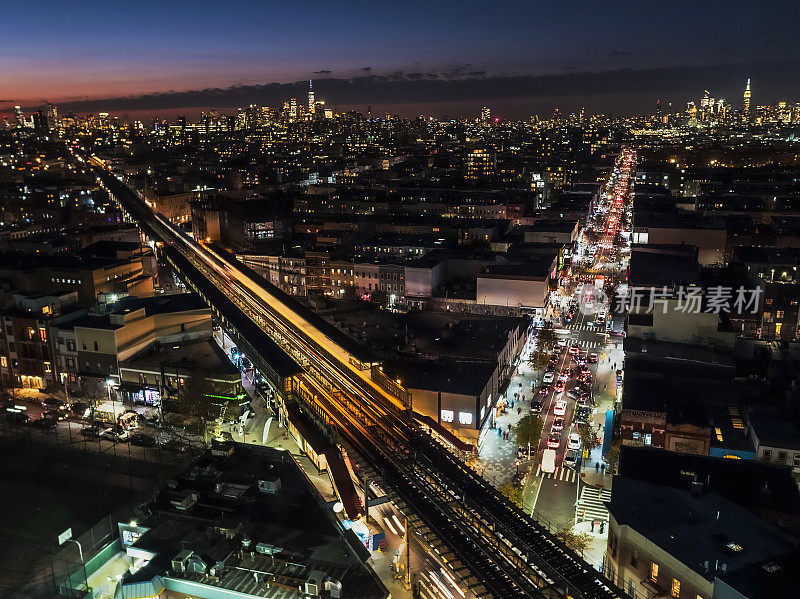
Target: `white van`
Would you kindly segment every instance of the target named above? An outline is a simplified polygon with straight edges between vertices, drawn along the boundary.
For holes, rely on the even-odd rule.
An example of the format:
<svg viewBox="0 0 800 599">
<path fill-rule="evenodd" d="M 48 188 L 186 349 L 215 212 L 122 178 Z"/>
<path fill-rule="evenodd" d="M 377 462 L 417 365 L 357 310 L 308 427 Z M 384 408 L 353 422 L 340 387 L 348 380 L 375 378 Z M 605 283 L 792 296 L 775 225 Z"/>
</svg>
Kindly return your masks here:
<svg viewBox="0 0 800 599">
<path fill-rule="evenodd" d="M 547 449 L 543 451 L 541 469 L 545 473 L 553 473 L 556 467 L 555 464 L 556 455 L 556 451 L 552 449 Z"/>
</svg>

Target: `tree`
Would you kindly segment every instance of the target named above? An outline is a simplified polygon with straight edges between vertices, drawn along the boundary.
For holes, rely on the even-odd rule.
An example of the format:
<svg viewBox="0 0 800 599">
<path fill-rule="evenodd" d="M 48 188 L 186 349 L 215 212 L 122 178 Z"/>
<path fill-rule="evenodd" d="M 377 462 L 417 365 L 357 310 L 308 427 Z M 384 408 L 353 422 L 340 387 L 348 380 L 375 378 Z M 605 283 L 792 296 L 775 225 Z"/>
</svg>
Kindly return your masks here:
<svg viewBox="0 0 800 599">
<path fill-rule="evenodd" d="M 521 487 L 510 482 L 506 482 L 500 488 L 500 493 L 507 498 L 510 502 L 518 507 L 522 507 L 522 491 Z"/>
<path fill-rule="evenodd" d="M 583 556 L 585 552 L 591 545 L 593 538 L 590 534 L 574 530 L 571 524 L 561 525 L 556 533 L 556 537 L 563 542 L 566 546 L 579 553 Z"/>
<path fill-rule="evenodd" d="M 543 420 L 537 416 L 528 414 L 519 419 L 519 420 L 512 428 L 518 445 L 525 448 L 529 443 L 532 448 L 538 447 L 543 428 Z"/>
<path fill-rule="evenodd" d="M 196 419 L 200 424 L 199 432 L 203 437 L 204 442 L 207 442 L 210 425 L 219 418 L 225 411 L 227 402 L 222 402 L 214 396 L 214 390 L 209 380 L 201 373 L 193 373 L 186 381 L 179 394 L 179 410 L 185 417 Z"/>
<path fill-rule="evenodd" d="M 370 300 L 375 303 L 383 307 L 387 305 L 388 297 L 386 291 L 379 289 L 374 289 L 370 294 Z"/>
<path fill-rule="evenodd" d="M 532 352 L 528 361 L 529 365 L 536 370 L 542 370 L 546 368 L 550 362 L 550 357 L 548 353 L 538 348 Z"/>
<path fill-rule="evenodd" d="M 357 299 L 357 290 L 355 286 L 351 284 L 346 284 L 342 289 L 342 298 L 348 300 L 353 300 Z"/>
<path fill-rule="evenodd" d="M 553 329 L 540 329 L 537 335 L 536 348 L 532 353 L 528 363 L 537 370 L 542 370 L 547 367 L 550 361 L 550 355 L 557 342 L 557 338 Z"/>
<path fill-rule="evenodd" d="M 590 452 L 600 444 L 594 427 L 587 424 L 578 425 L 578 432 L 580 436 L 583 449 L 584 449 Z"/>
<path fill-rule="evenodd" d="M 557 336 L 555 333 L 554 329 L 548 328 L 544 328 L 539 330 L 537 337 L 537 348 L 550 353 L 556 345 L 558 340 Z"/>
</svg>

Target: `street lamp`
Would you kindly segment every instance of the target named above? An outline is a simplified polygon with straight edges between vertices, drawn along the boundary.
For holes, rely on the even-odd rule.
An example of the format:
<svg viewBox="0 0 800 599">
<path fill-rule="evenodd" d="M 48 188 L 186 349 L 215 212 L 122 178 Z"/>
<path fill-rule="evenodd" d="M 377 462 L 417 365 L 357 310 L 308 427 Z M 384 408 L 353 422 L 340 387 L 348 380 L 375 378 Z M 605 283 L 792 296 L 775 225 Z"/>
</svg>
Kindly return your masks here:
<svg viewBox="0 0 800 599">
<path fill-rule="evenodd" d="M 84 580 L 88 589 L 88 580 L 84 562 L 81 543 L 77 540 L 72 538 L 72 531 L 71 527 L 70 527 L 58 536 L 58 542 L 59 546 L 63 545 L 67 542 L 75 543 L 78 548 L 81 565 L 84 572 Z"/>
</svg>

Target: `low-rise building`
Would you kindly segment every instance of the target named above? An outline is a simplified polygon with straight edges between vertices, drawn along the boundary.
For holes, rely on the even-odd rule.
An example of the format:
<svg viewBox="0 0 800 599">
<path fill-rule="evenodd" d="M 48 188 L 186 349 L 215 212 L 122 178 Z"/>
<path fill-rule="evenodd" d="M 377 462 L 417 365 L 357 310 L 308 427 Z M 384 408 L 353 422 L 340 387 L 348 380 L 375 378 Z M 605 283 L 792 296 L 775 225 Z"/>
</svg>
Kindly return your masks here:
<svg viewBox="0 0 800 599">
<path fill-rule="evenodd" d="M 85 312 L 74 318 L 62 318 L 52 325 L 52 336 L 59 339 L 59 354 L 66 363 L 67 358 L 76 359 L 76 368 L 85 389 L 99 384 L 103 388 L 108 379 L 118 383 L 119 373 L 119 364 L 157 342 L 165 344 L 211 337 L 211 312 L 199 296 L 192 294 L 182 294 L 148 298 L 125 298 L 110 306 L 105 313 Z M 69 347 L 73 338 L 75 345 L 74 351 Z"/>
<path fill-rule="evenodd" d="M 620 475 L 614 477 L 609 511 L 610 523 L 604 566 L 604 574 L 632 597 L 688 599 L 757 599 L 789 587 L 780 567 L 772 568 L 769 564 L 796 562 L 800 540 L 797 535 L 800 497 L 787 468 L 778 468 L 757 462 L 685 455 L 651 449 L 623 447 L 620 457 Z"/>
<path fill-rule="evenodd" d="M 155 343 L 129 358 L 119 362 L 119 384 L 117 392 L 124 405 L 139 406 L 158 409 L 169 399 L 176 398 L 179 390 L 193 377 L 203 377 L 207 383 L 207 390 L 223 402 L 238 401 L 243 398 L 241 373 L 213 340 L 201 338 L 184 342 L 170 342 L 168 338 L 163 338 L 163 342 Z"/>
</svg>

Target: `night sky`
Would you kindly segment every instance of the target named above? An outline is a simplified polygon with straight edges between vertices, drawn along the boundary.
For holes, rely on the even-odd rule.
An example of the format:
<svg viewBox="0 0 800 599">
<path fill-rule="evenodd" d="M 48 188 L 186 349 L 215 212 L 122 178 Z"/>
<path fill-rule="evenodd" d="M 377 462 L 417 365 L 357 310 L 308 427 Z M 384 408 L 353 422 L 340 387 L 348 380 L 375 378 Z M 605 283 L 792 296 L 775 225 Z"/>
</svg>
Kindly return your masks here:
<svg viewBox="0 0 800 599">
<path fill-rule="evenodd" d="M 596 110 L 648 110 L 658 96 L 677 102 L 701 95 L 705 86 L 719 97 L 738 97 L 745 77 L 752 76 L 755 102 L 800 98 L 800 42 L 797 7 L 790 0 L 758 3 L 751 0 L 648 2 L 427 1 L 379 2 L 372 0 L 301 2 L 170 0 L 129 2 L 82 0 L 78 2 L 6 3 L 0 22 L 0 105 L 34 106 L 48 99 L 79 110 L 148 111 L 217 105 L 224 108 L 252 100 L 273 103 L 303 90 L 293 83 L 313 77 L 318 96 L 335 105 L 373 106 L 393 112 L 469 113 L 484 103 L 504 109 L 511 115 L 583 105 Z"/>
</svg>

